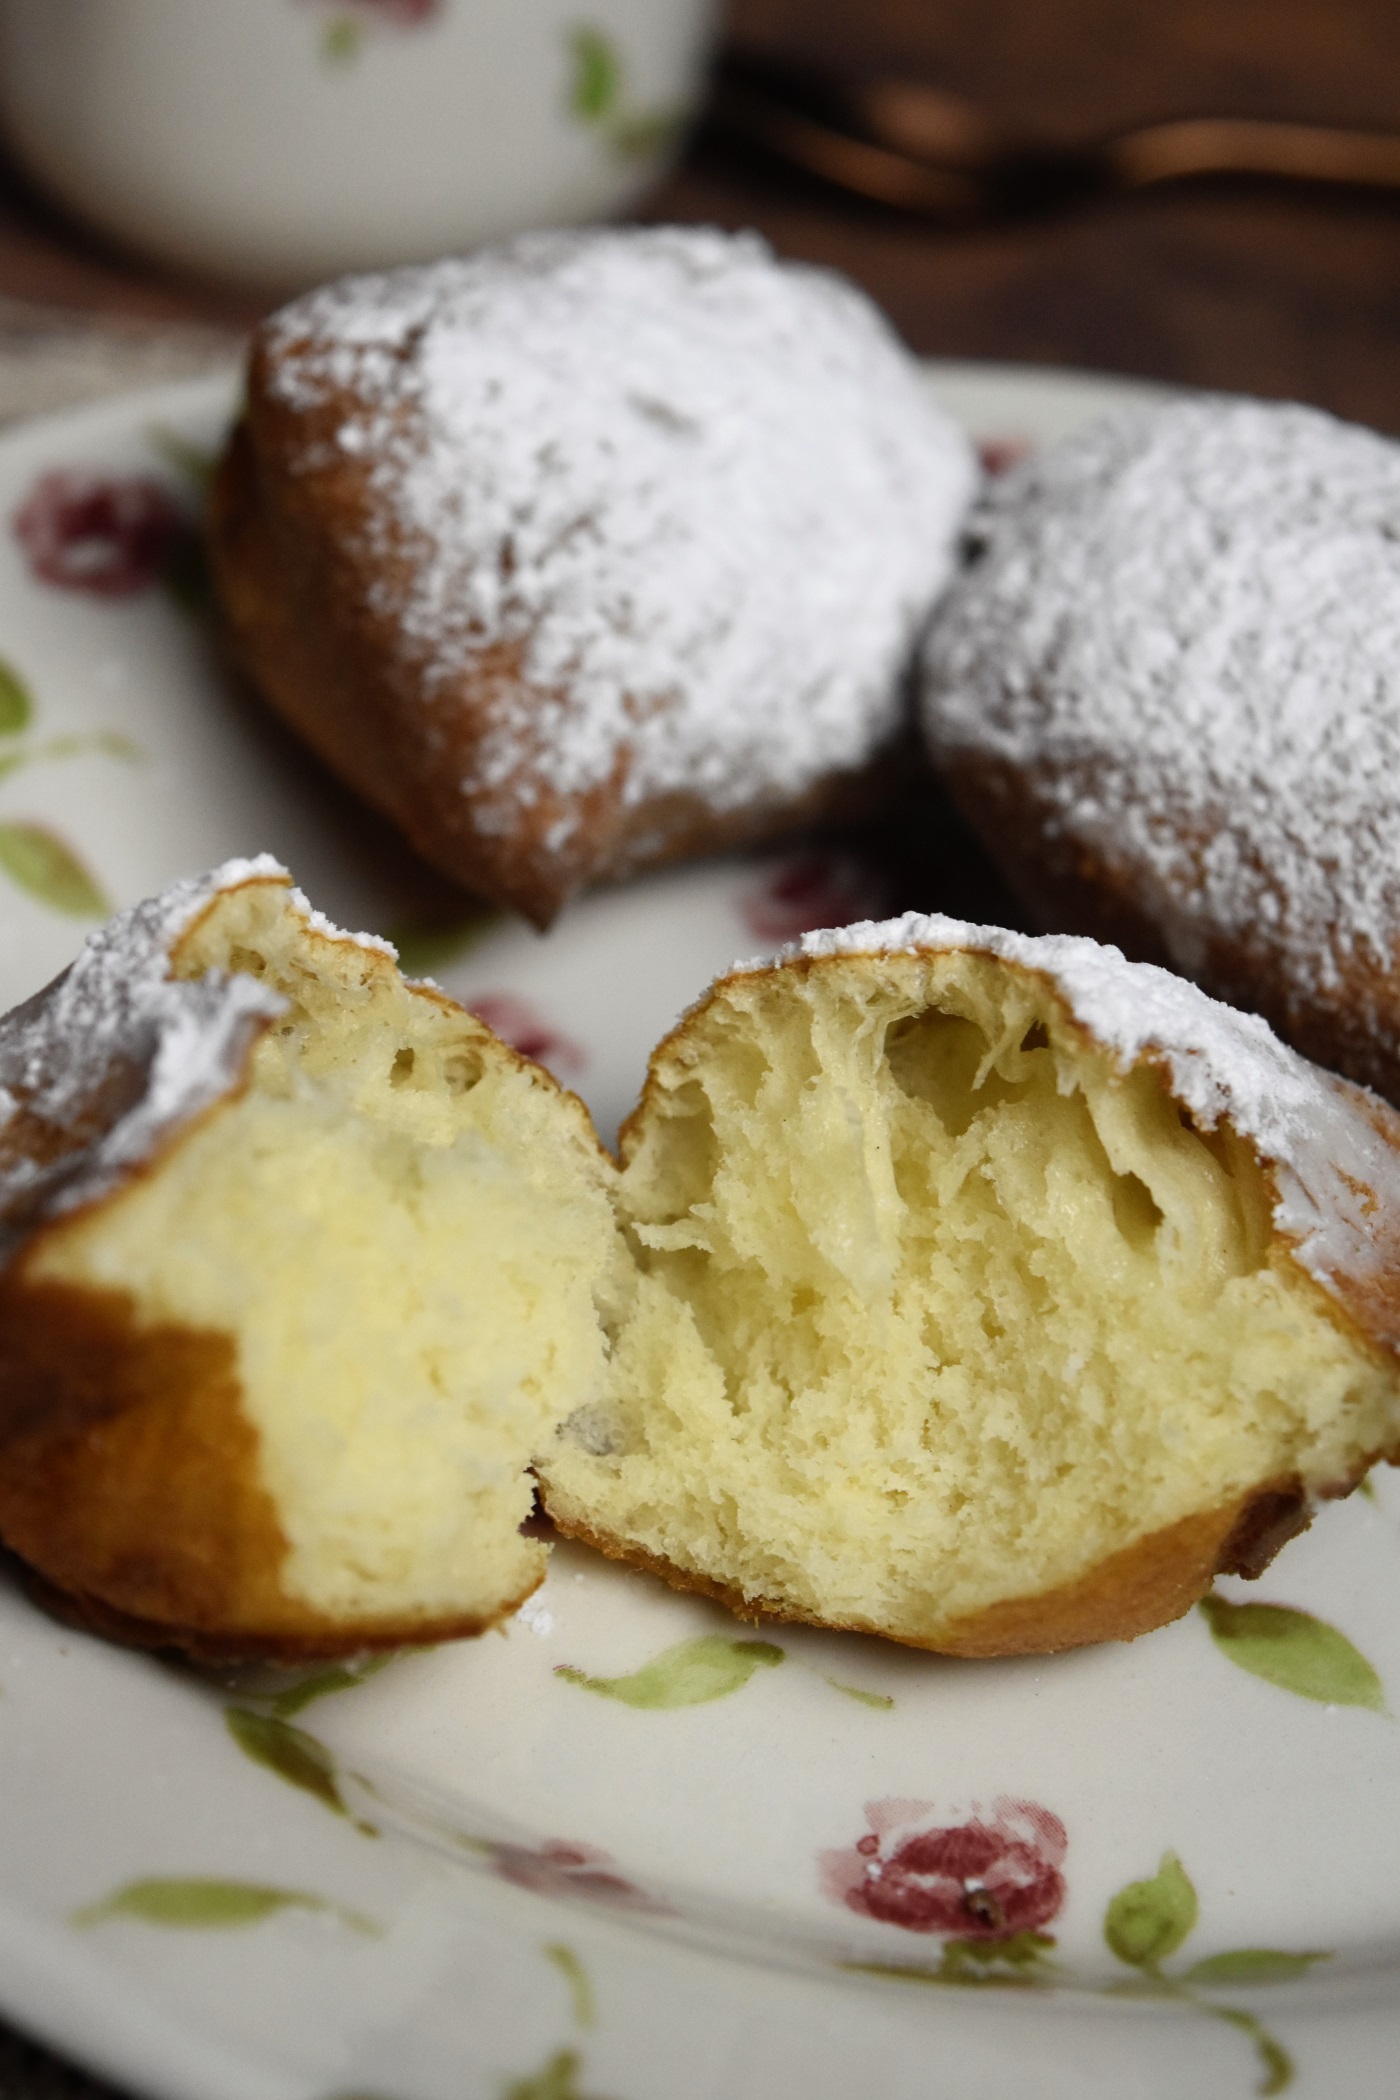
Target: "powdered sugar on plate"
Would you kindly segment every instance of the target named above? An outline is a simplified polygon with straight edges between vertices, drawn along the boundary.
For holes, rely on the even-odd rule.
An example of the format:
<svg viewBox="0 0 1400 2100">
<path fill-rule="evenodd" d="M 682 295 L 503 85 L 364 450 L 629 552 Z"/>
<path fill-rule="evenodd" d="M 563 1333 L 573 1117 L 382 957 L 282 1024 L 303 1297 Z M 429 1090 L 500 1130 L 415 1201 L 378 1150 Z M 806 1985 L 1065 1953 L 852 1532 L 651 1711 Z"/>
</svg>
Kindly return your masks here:
<svg viewBox="0 0 1400 2100">
<path fill-rule="evenodd" d="M 1086 843 L 1161 929 L 1174 962 L 1194 972 L 1220 933 L 1281 957 L 1286 997 L 1330 991 L 1351 958 L 1389 969 L 1400 937 L 1400 446 L 1307 408 L 1212 397 L 1102 422 L 1021 466 L 989 490 L 970 530 L 975 561 L 934 622 L 927 647 L 927 723 L 936 755 L 985 754 L 1024 772 L 1051 834 Z"/>
<path fill-rule="evenodd" d="M 341 282 L 293 303 L 269 323 L 271 386 L 280 403 L 315 419 L 330 401 L 345 404 L 333 442 L 310 434 L 294 468 L 313 475 L 338 454 L 372 462 L 368 555 L 379 559 L 372 608 L 393 617 L 401 651 L 430 696 L 452 685 L 483 650 L 504 640 L 521 646 L 529 689 L 500 681 L 464 788 L 484 828 L 507 829 L 542 788 L 571 797 L 613 780 L 622 762 L 625 805 L 671 791 L 702 795 L 721 810 L 799 793 L 830 770 L 860 764 L 897 723 L 901 675 L 919 624 L 951 571 L 953 539 L 977 479 L 970 445 L 931 400 L 918 369 L 862 294 L 826 273 L 775 263 L 761 242 L 701 228 L 537 234 L 467 259 Z"/>
<path fill-rule="evenodd" d="M 735 974 L 766 972 L 798 959 L 973 951 L 1049 978 L 1071 1014 L 1126 1072 L 1146 1057 L 1163 1071 L 1174 1097 L 1203 1129 L 1213 1130 L 1225 1119 L 1273 1170 L 1276 1188 L 1275 1225 L 1289 1238 L 1303 1267 L 1328 1289 L 1338 1276 L 1367 1276 L 1393 1260 L 1393 1247 L 1378 1244 L 1375 1228 L 1378 1196 L 1392 1215 L 1400 1214 L 1400 1148 L 1383 1133 L 1389 1112 L 1368 1092 L 1321 1070 L 1284 1045 L 1261 1017 L 1234 1010 L 1167 970 L 1130 961 L 1115 947 L 1077 936 L 1030 936 L 935 915 L 914 914 L 807 934 L 768 960 L 738 963 Z"/>
</svg>

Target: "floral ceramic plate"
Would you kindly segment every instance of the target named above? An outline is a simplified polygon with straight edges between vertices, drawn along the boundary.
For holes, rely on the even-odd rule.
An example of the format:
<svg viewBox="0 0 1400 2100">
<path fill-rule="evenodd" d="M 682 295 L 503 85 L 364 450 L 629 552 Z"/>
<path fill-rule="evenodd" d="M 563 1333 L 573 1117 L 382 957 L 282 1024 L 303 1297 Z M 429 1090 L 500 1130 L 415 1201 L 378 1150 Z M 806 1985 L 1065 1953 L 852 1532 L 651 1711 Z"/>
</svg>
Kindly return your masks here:
<svg viewBox="0 0 1400 2100">
<path fill-rule="evenodd" d="M 1146 1640 L 1045 1660 L 958 1663 L 851 1637 L 783 1629 L 780 1639 L 569 1546 L 504 1635 L 305 1678 L 211 1680 L 65 1632 L 0 1587 L 0 2010 L 120 2081 L 172 2100 L 827 2100 L 976 2093 L 983 2100 L 1395 2092 L 1400 2009 L 1400 1491 L 1387 1478 L 1324 1516 L 1254 1588 L 1227 1582 L 1197 1613 Z M 545 940 L 502 920 L 471 919 L 322 779 L 221 674 L 203 629 L 188 520 L 234 389 L 200 381 L 32 426 L 0 442 L 0 989 L 5 1005 L 35 990 L 69 958 L 88 921 L 222 856 L 272 849 L 342 923 L 398 933 L 411 965 L 427 969 L 583 1092 L 607 1129 L 632 1102 L 650 1045 L 717 968 L 810 926 L 942 897 L 886 894 L 882 873 L 845 852 L 709 864 L 586 900 Z M 942 366 L 931 384 L 999 458 L 1144 389 L 1051 373 Z"/>
</svg>

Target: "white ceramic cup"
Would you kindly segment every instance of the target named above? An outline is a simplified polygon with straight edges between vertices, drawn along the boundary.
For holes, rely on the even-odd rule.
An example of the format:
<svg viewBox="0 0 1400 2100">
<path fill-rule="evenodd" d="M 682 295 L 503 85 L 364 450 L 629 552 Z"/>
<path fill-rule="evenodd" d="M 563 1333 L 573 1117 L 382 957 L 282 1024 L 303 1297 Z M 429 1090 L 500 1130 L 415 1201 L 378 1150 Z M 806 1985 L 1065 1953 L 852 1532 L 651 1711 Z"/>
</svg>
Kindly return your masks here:
<svg viewBox="0 0 1400 2100">
<path fill-rule="evenodd" d="M 434 257 L 535 225 L 583 221 L 625 209 L 665 165 L 698 93 L 716 0 L 0 0 L 0 119 L 15 154 L 40 184 L 96 227 L 159 259 L 196 272 L 279 286 L 305 283 L 352 268 Z"/>
</svg>

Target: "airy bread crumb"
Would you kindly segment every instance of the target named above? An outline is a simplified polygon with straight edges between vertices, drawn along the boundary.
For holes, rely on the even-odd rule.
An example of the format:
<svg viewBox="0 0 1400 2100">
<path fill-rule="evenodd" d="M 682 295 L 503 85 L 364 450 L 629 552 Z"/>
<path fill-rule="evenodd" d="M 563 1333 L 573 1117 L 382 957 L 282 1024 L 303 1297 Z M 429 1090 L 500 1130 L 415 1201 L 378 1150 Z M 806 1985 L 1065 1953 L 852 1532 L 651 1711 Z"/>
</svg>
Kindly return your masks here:
<svg viewBox="0 0 1400 2100">
<path fill-rule="evenodd" d="M 22 1288 L 59 1287 L 122 1302 L 138 1330 L 231 1338 L 240 1411 L 255 1440 L 256 1468 L 285 1547 L 243 1633 L 270 1637 L 309 1618 L 338 1626 L 341 1648 L 376 1632 L 488 1624 L 538 1584 L 546 1550 L 518 1528 L 534 1506 L 529 1463 L 561 1415 L 601 1393 L 607 1359 L 595 1301 L 615 1254 L 610 1170 L 581 1105 L 445 997 L 401 980 L 390 953 L 317 928 L 281 882 L 262 880 L 221 892 L 174 950 L 172 975 L 186 981 L 234 971 L 275 993 L 280 1010 L 252 1049 L 241 1085 L 115 1195 L 42 1233 L 22 1264 Z M 167 1554 L 182 1519 L 170 1511 L 145 1549 L 151 1578 L 132 1572 L 133 1541 L 120 1538 L 106 1554 L 107 1600 L 144 1618 L 185 1613 Z M 11 1538 L 46 1566 L 42 1541 Z"/>
<path fill-rule="evenodd" d="M 622 1197 L 639 1276 L 615 1343 L 608 1412 L 561 1436 L 544 1469 L 548 1509 L 560 1526 L 757 1610 L 876 1631 L 922 1646 L 978 1652 L 977 1619 L 1010 1600 L 1045 1599 L 1186 1520 L 1212 1520 L 1203 1588 L 1253 1496 L 1322 1492 L 1350 1483 L 1396 1435 L 1396 1369 L 1294 1259 L 1274 1228 L 1271 1176 L 1230 1124 L 1200 1128 L 1149 1060 L 1128 1070 L 1074 1018 L 1048 977 L 984 952 L 830 954 L 725 979 L 656 1056 L 643 1106 L 624 1134 Z M 1083 1614 L 1045 1646 L 1097 1637 Z"/>
</svg>

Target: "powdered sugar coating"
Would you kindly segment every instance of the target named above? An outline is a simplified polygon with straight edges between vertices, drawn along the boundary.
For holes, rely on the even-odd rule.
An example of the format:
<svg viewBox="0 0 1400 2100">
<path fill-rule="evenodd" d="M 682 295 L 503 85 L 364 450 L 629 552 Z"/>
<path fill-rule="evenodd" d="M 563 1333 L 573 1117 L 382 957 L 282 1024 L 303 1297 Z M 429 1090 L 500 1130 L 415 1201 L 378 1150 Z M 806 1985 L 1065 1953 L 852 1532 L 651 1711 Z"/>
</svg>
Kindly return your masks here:
<svg viewBox="0 0 1400 2100">
<path fill-rule="evenodd" d="M 1388 1112 L 1366 1091 L 1321 1070 L 1284 1045 L 1264 1020 L 1215 1001 L 1195 985 L 1153 965 L 1130 962 L 1118 948 L 1073 935 L 1031 936 L 936 915 L 909 914 L 884 923 L 866 922 L 805 935 L 773 958 L 737 964 L 736 973 L 758 973 L 800 959 L 973 951 L 1049 978 L 1070 1012 L 1125 1073 L 1146 1057 L 1163 1070 L 1174 1097 L 1206 1131 L 1226 1120 L 1272 1170 L 1277 1194 L 1273 1218 L 1305 1270 L 1329 1290 L 1339 1276 L 1365 1277 L 1393 1258 L 1375 1232 L 1378 1208 L 1400 1217 L 1400 1152 L 1380 1127 Z"/>
<path fill-rule="evenodd" d="M 932 402 L 916 366 L 862 295 L 825 273 L 775 263 L 759 240 L 691 227 L 533 235 L 467 259 L 343 281 L 293 303 L 268 323 L 272 391 L 282 405 L 311 415 L 348 391 L 353 403 L 333 438 L 339 452 L 372 462 L 372 608 L 393 618 L 402 654 L 431 696 L 501 640 L 521 645 L 530 691 L 502 686 L 462 787 L 485 830 L 508 831 L 542 788 L 570 797 L 613 780 L 625 746 L 624 806 L 672 791 L 701 795 L 720 811 L 800 793 L 829 771 L 860 764 L 897 723 L 900 679 L 919 623 L 950 572 L 953 537 L 976 482 L 969 444 Z M 292 465 L 313 473 L 327 464 L 321 436 Z"/>
<path fill-rule="evenodd" d="M 69 970 L 43 991 L 0 1020 L 0 1267 L 10 1259 L 39 1218 L 60 1215 L 107 1194 L 181 1128 L 238 1084 L 251 1045 L 264 1023 L 284 1010 L 282 998 L 252 977 L 214 973 L 186 982 L 169 976 L 170 950 L 220 893 L 255 881 L 287 882 L 286 870 L 264 854 L 183 881 L 120 914 L 88 940 Z"/>
<path fill-rule="evenodd" d="M 1283 1011 L 1333 991 L 1350 965 L 1391 967 L 1400 943 L 1400 446 L 1308 408 L 1215 397 L 1184 401 L 1098 424 L 1027 463 L 989 490 L 970 531 L 979 556 L 936 617 L 926 648 L 926 721 L 936 756 L 987 755 L 1025 774 L 1050 834 L 1088 845 L 1160 930 L 1174 963 L 1195 973 L 1220 934 L 1278 959 Z"/>
<path fill-rule="evenodd" d="M 289 901 L 310 932 L 322 938 L 352 945 L 373 953 L 378 953 L 397 963 L 398 951 L 387 938 L 366 932 L 351 932 L 339 927 L 317 908 L 311 905 L 304 892 L 295 887 L 290 890 Z"/>
</svg>

